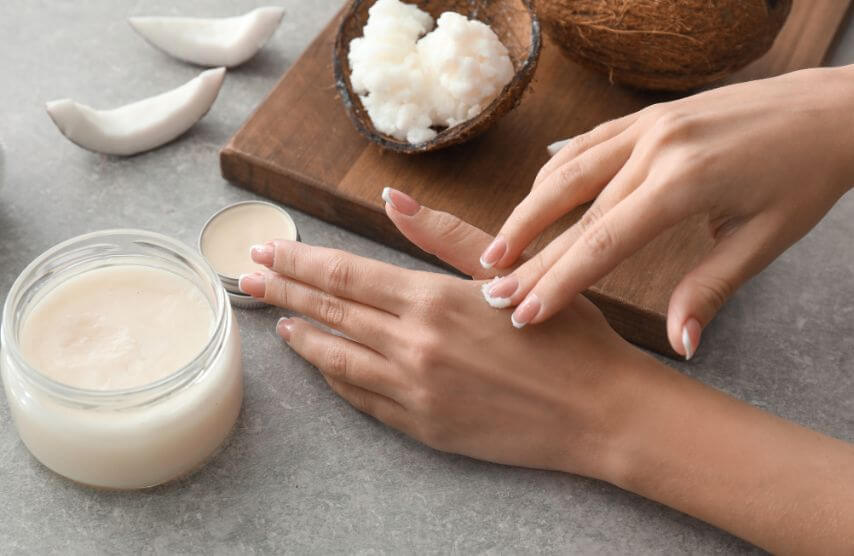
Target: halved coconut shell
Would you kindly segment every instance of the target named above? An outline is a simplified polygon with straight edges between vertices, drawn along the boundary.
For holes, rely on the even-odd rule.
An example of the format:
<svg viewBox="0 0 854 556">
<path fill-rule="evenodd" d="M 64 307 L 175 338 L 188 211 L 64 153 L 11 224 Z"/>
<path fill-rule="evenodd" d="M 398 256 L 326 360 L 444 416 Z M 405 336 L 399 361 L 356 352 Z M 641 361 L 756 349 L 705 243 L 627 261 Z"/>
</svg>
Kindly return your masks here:
<svg viewBox="0 0 854 556">
<path fill-rule="evenodd" d="M 671 1 L 649 0 L 538 0 L 537 5 L 545 30 L 574 60 L 608 75 L 611 81 L 641 89 L 673 91 L 686 91 L 719 81 L 757 59 L 769 50 L 786 20 L 793 0 L 685 0 Z"/>
<path fill-rule="evenodd" d="M 353 91 L 350 79 L 351 71 L 348 58 L 350 40 L 363 36 L 363 29 L 368 19 L 368 10 L 376 0 L 352 0 L 345 12 L 337 34 L 333 57 L 334 71 L 338 90 L 350 118 L 363 136 L 387 150 L 410 154 L 434 151 L 464 142 L 483 132 L 495 122 L 519 104 L 525 91 L 533 76 L 541 48 L 540 25 L 530 0 L 426 0 L 406 1 L 427 12 L 436 20 L 444 11 L 453 11 L 489 24 L 508 51 L 516 72 L 513 78 L 494 101 L 477 116 L 458 125 L 442 130 L 433 140 L 415 145 L 382 133 L 375 128 L 357 93 Z"/>
</svg>

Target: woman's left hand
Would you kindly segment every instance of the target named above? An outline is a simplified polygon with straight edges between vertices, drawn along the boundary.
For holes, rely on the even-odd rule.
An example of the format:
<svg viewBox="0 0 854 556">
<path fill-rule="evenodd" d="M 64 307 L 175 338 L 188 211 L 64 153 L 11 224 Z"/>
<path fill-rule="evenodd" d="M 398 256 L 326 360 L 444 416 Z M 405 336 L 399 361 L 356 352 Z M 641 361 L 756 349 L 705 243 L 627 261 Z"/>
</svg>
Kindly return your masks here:
<svg viewBox="0 0 854 556">
<path fill-rule="evenodd" d="M 524 335 L 515 333 L 505 312 L 484 305 L 479 282 L 442 274 L 412 271 L 342 252 L 278 239 L 254 250 L 254 259 L 273 271 L 242 277 L 241 289 L 272 304 L 300 313 L 345 334 L 346 338 L 326 332 L 300 318 L 283 319 L 276 329 L 292 348 L 319 369 L 334 390 L 360 410 L 434 448 L 501 463 L 567 471 L 607 479 L 610 433 L 619 426 L 630 398 L 621 375 L 628 375 L 626 362 L 639 354 L 612 330 L 596 307 L 580 296 L 558 317 Z M 417 218 L 388 207 L 389 214 L 413 241 L 451 262 L 470 259 L 492 239 L 486 234 L 446 214 L 419 207 Z M 406 199 L 394 194 L 405 210 Z"/>
<path fill-rule="evenodd" d="M 708 521 L 776 553 L 851 553 L 853 453 L 851 446 L 781 420 L 685 377 L 628 345 L 615 334 L 592 303 L 579 296 L 547 322 L 518 335 L 510 324 L 507 313 L 486 306 L 479 291 L 482 284 L 441 274 L 411 271 L 341 252 L 282 240 L 254 250 L 254 258 L 273 271 L 242 278 L 240 287 L 256 297 L 303 314 L 346 334 L 348 338 L 332 335 L 301 319 L 282 319 L 277 330 L 292 348 L 319 369 L 334 390 L 358 409 L 436 449 L 507 464 L 564 471 L 599 478 Z M 449 214 L 432 211 L 399 192 L 387 191 L 387 213 L 404 235 L 420 247 L 479 279 L 485 276 L 469 262 L 492 238 Z"/>
</svg>

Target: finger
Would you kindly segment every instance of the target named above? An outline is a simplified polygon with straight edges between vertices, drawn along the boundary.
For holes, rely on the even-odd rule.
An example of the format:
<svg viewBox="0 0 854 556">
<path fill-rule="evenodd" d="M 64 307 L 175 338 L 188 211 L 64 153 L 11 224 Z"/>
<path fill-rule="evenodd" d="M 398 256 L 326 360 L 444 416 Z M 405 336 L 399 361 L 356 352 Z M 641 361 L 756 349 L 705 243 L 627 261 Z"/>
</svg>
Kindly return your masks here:
<svg viewBox="0 0 854 556">
<path fill-rule="evenodd" d="M 573 299 L 576 295 L 592 285 L 665 229 L 676 223 L 682 213 L 671 205 L 674 195 L 665 196 L 653 193 L 662 189 L 642 186 L 606 213 L 599 210 L 588 210 L 579 223 L 581 235 L 561 257 L 543 276 L 513 313 L 513 324 L 520 328 L 528 324 L 536 324 L 548 319 Z"/>
<path fill-rule="evenodd" d="M 385 209 L 389 218 L 407 239 L 426 252 L 431 254 L 467 275 L 477 279 L 482 279 L 494 276 L 494 272 L 485 269 L 477 263 L 478 256 L 492 240 L 492 236 L 453 215 L 446 212 L 435 211 L 427 207 L 423 207 L 411 197 L 397 190 L 386 188 L 383 192 L 383 198 L 386 202 Z"/>
<path fill-rule="evenodd" d="M 559 150 L 539 171 L 534 181 L 534 189 L 554 171 L 561 166 L 593 147 L 607 141 L 620 134 L 627 129 L 637 120 L 639 113 L 637 112 L 623 117 L 605 122 L 585 133 L 566 140 Z M 550 147 L 557 145 L 553 143 Z"/>
<path fill-rule="evenodd" d="M 336 379 L 323 375 L 327 383 L 333 391 L 357 410 L 373 417 L 388 426 L 401 431 L 410 436 L 414 437 L 415 428 L 409 413 L 395 401 L 381 395 Z"/>
<path fill-rule="evenodd" d="M 241 277 L 239 284 L 242 291 L 256 298 L 263 299 L 266 303 L 287 309 L 304 315 L 343 333 L 359 342 L 381 351 L 391 339 L 391 331 L 396 325 L 397 317 L 383 311 L 332 295 L 324 291 L 283 276 L 271 272 L 263 273 L 259 272 Z"/>
<path fill-rule="evenodd" d="M 494 243 L 483 252 L 481 259 L 489 269 L 492 265 L 503 269 L 515 262 L 517 258 L 531 242 L 550 225 L 574 208 L 595 198 L 628 161 L 633 149 L 634 141 L 629 135 L 623 134 L 590 149 L 557 169 L 538 187 L 533 189 L 529 194 L 513 211 L 499 232 Z"/>
<path fill-rule="evenodd" d="M 633 191 L 642 182 L 645 175 L 645 168 L 633 155 L 587 211 L 585 216 L 553 240 L 536 255 L 522 264 L 511 274 L 504 277 L 498 282 L 490 285 L 487 292 L 493 300 L 503 300 L 503 304 L 510 306 L 519 304 L 539 281 L 563 256 L 576 242 L 583 233 L 587 220 L 594 214 L 606 214 Z"/>
<path fill-rule="evenodd" d="M 409 271 L 398 267 L 338 250 L 308 245 L 300 242 L 277 239 L 252 249 L 252 257 L 254 261 L 267 267 L 278 273 L 338 297 L 348 299 L 395 314 L 406 307 L 410 280 L 407 275 Z"/>
<path fill-rule="evenodd" d="M 399 397 L 404 387 L 400 375 L 394 371 L 384 356 L 354 341 L 325 332 L 302 319 L 281 319 L 277 325 L 277 331 L 293 350 L 317 368 L 326 376 L 384 396 L 393 400 Z"/>
<path fill-rule="evenodd" d="M 671 295 L 668 311 L 667 331 L 670 344 L 676 352 L 688 359 L 694 356 L 699 345 L 702 331 L 715 316 L 728 298 L 745 282 L 772 262 L 791 243 L 778 232 L 785 228 L 776 216 L 769 214 L 761 214 L 741 225 L 731 233 L 718 241 L 710 253 L 681 280 Z"/>
</svg>

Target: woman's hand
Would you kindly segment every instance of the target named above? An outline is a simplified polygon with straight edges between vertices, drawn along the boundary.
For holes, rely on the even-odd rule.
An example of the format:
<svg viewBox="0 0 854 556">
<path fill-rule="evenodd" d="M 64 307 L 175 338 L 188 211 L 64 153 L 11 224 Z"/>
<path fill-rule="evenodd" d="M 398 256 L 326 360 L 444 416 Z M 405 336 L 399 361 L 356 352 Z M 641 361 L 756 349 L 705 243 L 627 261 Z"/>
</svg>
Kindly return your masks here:
<svg viewBox="0 0 854 556">
<path fill-rule="evenodd" d="M 522 336 L 514 332 L 506 314 L 483 304 L 479 283 L 442 274 L 411 271 L 338 251 L 280 240 L 255 249 L 252 256 L 273 271 L 242 277 L 241 288 L 253 296 L 300 313 L 345 334 L 347 338 L 329 333 L 300 318 L 283 319 L 276 328 L 291 347 L 320 369 L 330 386 L 358 409 L 434 448 L 501 463 L 566 471 L 607 479 L 611 452 L 608 440 L 623 418 L 627 392 L 623 392 L 621 375 L 629 371 L 623 360 L 631 360 L 635 350 L 613 332 L 595 306 L 579 296 L 552 321 Z M 479 230 L 463 224 L 450 226 L 442 243 L 461 256 L 474 254 L 491 239 Z M 413 235 L 442 225 L 444 215 L 423 209 L 419 219 L 405 222 L 403 228 Z"/>
<path fill-rule="evenodd" d="M 609 328 L 595 307 L 579 295 L 548 322 L 519 335 L 511 328 L 506 311 L 491 310 L 480 299 L 479 284 L 439 274 L 414 272 L 336 251 L 281 240 L 253 250 L 254 259 L 274 271 L 242 278 L 241 287 L 251 295 L 302 313 L 349 336 L 332 335 L 301 319 L 283 319 L 276 328 L 293 349 L 319 368 L 332 388 L 355 407 L 433 447 L 495 462 L 566 471 L 599 478 L 704 519 L 776 553 L 850 554 L 854 547 L 854 447 L 787 423 L 684 377 L 625 343 Z M 475 256 L 493 238 L 452 216 L 430 210 L 398 191 L 386 190 L 386 212 L 404 234 L 422 248 L 476 276 L 484 277 Z"/>
<path fill-rule="evenodd" d="M 529 195 L 515 209 L 494 241 L 479 256 L 485 268 L 506 269 L 516 263 L 523 250 L 548 226 L 573 208 L 596 198 L 581 220 L 532 259 L 492 288 L 492 296 L 507 298 L 517 307 L 512 318 L 516 327 L 543 322 L 664 230 L 693 215 L 706 215 L 716 247 L 683 279 L 672 294 L 668 315 L 668 336 L 673 349 L 689 358 L 698 345 L 701 331 L 732 292 L 810 230 L 854 182 L 854 65 L 845 68 L 805 70 L 775 78 L 725 87 L 647 109 L 604 124 L 572 140 L 542 168 Z"/>
</svg>

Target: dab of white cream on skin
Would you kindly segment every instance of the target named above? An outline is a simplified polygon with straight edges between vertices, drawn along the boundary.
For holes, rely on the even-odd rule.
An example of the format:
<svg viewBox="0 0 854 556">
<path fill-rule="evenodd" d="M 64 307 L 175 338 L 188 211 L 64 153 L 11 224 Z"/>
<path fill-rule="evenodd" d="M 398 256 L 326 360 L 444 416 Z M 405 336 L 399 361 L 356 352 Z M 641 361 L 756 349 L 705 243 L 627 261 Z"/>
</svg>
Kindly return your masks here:
<svg viewBox="0 0 854 556">
<path fill-rule="evenodd" d="M 297 240 L 296 225 L 288 214 L 279 208 L 263 203 L 249 203 L 234 205 L 215 216 L 207 225 L 202 235 L 201 242 L 202 253 L 220 275 L 236 279 L 240 276 L 266 269 L 252 260 L 250 254 L 251 246 L 262 245 L 271 240 L 278 239 Z"/>
<path fill-rule="evenodd" d="M 361 37 L 351 40 L 349 54 L 352 85 L 378 131 L 413 144 L 419 144 L 433 139 L 438 133 L 433 127 L 452 127 L 477 116 L 493 101 L 513 78 L 515 71 L 507 49 L 488 25 L 453 12 L 445 12 L 439 17 L 435 31 L 432 16 L 414 6 L 395 0 L 379 0 L 369 9 L 369 18 Z"/>
<path fill-rule="evenodd" d="M 121 265 L 88 271 L 63 282 L 45 295 L 35 306 L 22 325 L 19 340 L 23 357 L 33 367 L 57 382 L 82 389 L 108 391 L 138 387 L 155 382 L 184 367 L 200 354 L 210 340 L 214 319 L 213 310 L 201 291 L 187 279 L 168 271 L 140 265 Z"/>
<path fill-rule="evenodd" d="M 97 110 L 69 99 L 51 101 L 46 104 L 46 110 L 56 126 L 70 141 L 90 151 L 114 155 L 132 155 L 156 148 L 175 139 L 184 133 L 207 113 L 216 99 L 225 75 L 225 67 L 204 71 L 194 79 L 175 89 L 112 110 Z"/>
<path fill-rule="evenodd" d="M 153 46 L 178 59 L 202 66 L 216 66 L 235 67 L 251 59 L 269 39 L 278 27 L 284 14 L 284 9 L 279 7 L 262 7 L 251 11 L 241 16 L 221 18 L 161 17 L 156 16 L 132 17 L 127 20 L 132 28 Z"/>
<path fill-rule="evenodd" d="M 495 297 L 490 294 L 490 290 L 496 282 L 500 281 L 500 277 L 495 277 L 492 281 L 484 283 L 480 288 L 484 298 L 491 307 L 498 309 L 505 309 L 511 305 L 511 299 L 509 298 Z"/>
</svg>

